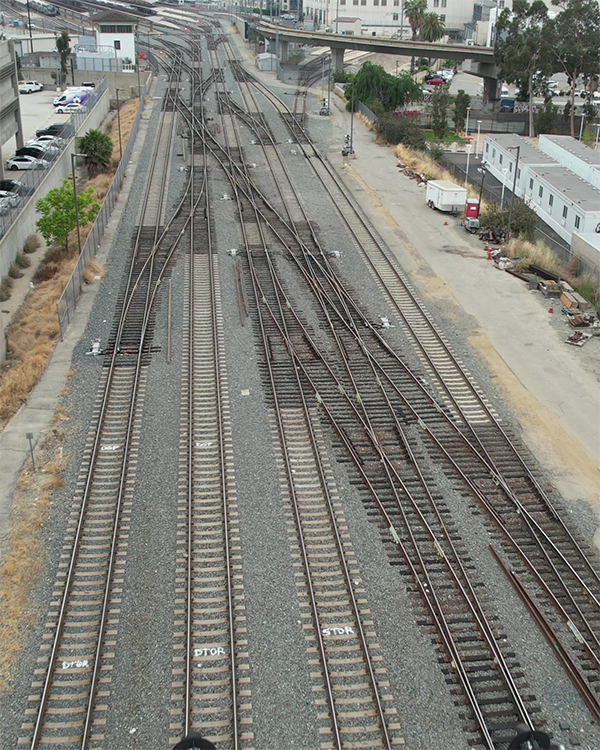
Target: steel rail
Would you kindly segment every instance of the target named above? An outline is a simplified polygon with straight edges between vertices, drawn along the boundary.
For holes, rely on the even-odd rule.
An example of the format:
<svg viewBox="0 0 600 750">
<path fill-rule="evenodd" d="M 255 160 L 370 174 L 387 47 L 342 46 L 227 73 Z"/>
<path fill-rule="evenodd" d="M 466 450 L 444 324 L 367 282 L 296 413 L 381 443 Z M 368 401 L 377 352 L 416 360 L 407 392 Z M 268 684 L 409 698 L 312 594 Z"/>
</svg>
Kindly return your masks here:
<svg viewBox="0 0 600 750">
<path fill-rule="evenodd" d="M 97 420 L 97 426 L 88 465 L 88 470 L 83 491 L 80 511 L 73 541 L 71 557 L 65 579 L 63 593 L 47 668 L 30 746 L 32 750 L 38 747 L 41 737 L 42 726 L 48 701 L 52 678 L 58 652 L 76 565 L 84 521 L 86 517 L 88 500 L 94 473 L 94 468 L 99 449 L 102 428 L 106 413 L 109 395 L 115 370 L 119 347 L 115 345 L 108 368 L 108 372 L 99 414 Z M 119 322 L 116 341 L 119 341 L 123 333 L 128 308 L 123 306 Z M 133 252 L 126 287 L 131 290 L 132 277 L 135 260 L 135 252 Z M 121 505 L 120 497 L 116 507 L 115 524 L 117 529 Z M 114 556 L 114 534 L 111 546 L 111 557 L 108 570 L 112 570 L 112 564 Z M 86 740 L 84 735 L 82 747 L 85 747 Z M 103 608 L 103 618 L 106 605 L 104 601 Z M 90 691 L 90 703 L 93 697 Z M 144 195 L 146 200 L 149 191 Z M 140 345 L 140 357 L 142 351 Z"/>
<path fill-rule="evenodd" d="M 257 298 L 257 303 L 262 300 L 263 304 L 265 303 L 265 295 L 260 286 L 257 278 L 256 283 L 258 287 Z M 527 711 L 521 702 L 521 718 L 527 720 L 529 719 Z M 284 340 L 286 340 L 287 345 L 291 350 L 293 347 L 292 343 L 289 337 L 282 333 Z M 502 664 L 503 659 L 501 654 L 492 645 L 492 652 L 496 651 L 496 657 L 499 655 Z M 256 279 L 256 273 L 253 268 L 251 259 L 249 257 L 249 261 L 254 272 L 254 276 Z M 481 629 L 485 632 L 486 628 L 480 622 Z M 482 728 L 485 733 L 485 722 L 482 723 Z M 289 302 L 286 298 L 286 306 L 289 306 Z M 510 676 L 507 670 L 505 677 L 508 673 L 508 677 L 510 681 Z M 416 543 L 413 536 L 413 541 L 416 548 Z M 475 714 L 477 712 L 476 706 L 474 707 Z M 280 314 L 283 319 L 283 316 L 280 308 Z M 492 636 L 492 642 L 495 646 L 495 643 Z M 274 318 L 275 316 L 271 310 L 271 314 Z M 298 371 L 296 365 L 296 372 L 298 377 Z M 517 705 L 519 702 L 519 698 L 517 698 Z M 429 585 L 433 586 L 432 581 Z M 280 302 L 278 303 L 280 307 L 281 308 Z M 457 658 L 460 658 L 457 653 Z M 489 630 L 488 632 L 488 639 L 489 637 Z M 422 558 L 421 561 L 424 565 Z M 300 521 L 298 518 L 298 524 Z M 528 723 L 531 723 L 530 719 Z M 464 595 L 464 588 L 463 593 Z M 259 307 L 260 310 L 260 304 Z M 265 345 L 266 348 L 266 342 Z"/>
</svg>

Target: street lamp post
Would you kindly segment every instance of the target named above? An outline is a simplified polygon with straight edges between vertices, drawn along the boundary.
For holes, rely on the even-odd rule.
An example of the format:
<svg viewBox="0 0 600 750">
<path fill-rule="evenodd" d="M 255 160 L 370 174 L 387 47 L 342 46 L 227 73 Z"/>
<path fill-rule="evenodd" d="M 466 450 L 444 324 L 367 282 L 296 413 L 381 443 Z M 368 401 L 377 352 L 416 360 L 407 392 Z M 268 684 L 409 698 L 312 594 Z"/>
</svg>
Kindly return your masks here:
<svg viewBox="0 0 600 750">
<path fill-rule="evenodd" d="M 470 108 L 469 105 L 466 109 L 466 126 L 465 130 L 467 139 L 468 139 L 469 133 L 469 122 Z"/>
<path fill-rule="evenodd" d="M 484 183 L 487 170 L 486 170 L 485 166 L 486 162 L 482 161 L 481 166 L 477 168 L 478 172 L 482 173 L 482 178 L 480 186 L 479 197 L 479 206 L 481 206 L 482 197 L 483 193 Z"/>
<path fill-rule="evenodd" d="M 466 172 L 467 180 L 468 182 L 469 168 L 470 154 L 472 150 L 472 144 L 468 144 L 467 147 L 467 155 Z"/>
<path fill-rule="evenodd" d="M 582 139 L 583 131 L 585 118 L 586 116 L 584 112 L 582 112 L 580 125 L 579 140 L 580 142 Z"/>
<path fill-rule="evenodd" d="M 480 134 L 480 130 L 482 122 L 481 120 L 477 120 L 477 132 L 476 153 L 476 158 L 479 158 L 479 148 Z"/>
<path fill-rule="evenodd" d="M 140 70 L 140 61 L 139 38 L 139 24 L 134 28 L 136 29 L 135 38 L 136 65 L 137 80 L 138 86 L 138 97 L 141 101 L 141 93 Z"/>
<path fill-rule="evenodd" d="M 595 150 L 599 149 L 598 148 L 600 133 L 600 122 L 599 124 L 595 124 L 597 131 L 595 142 Z"/>
<path fill-rule="evenodd" d="M 504 176 L 503 178 L 501 196 L 501 201 L 500 210 L 501 212 L 503 208 L 504 196 L 505 188 L 506 176 L 508 172 L 508 168 L 503 168 L 502 171 Z"/>
<path fill-rule="evenodd" d="M 119 92 L 123 90 L 117 87 L 116 89 L 117 111 L 118 129 L 119 141 L 120 161 L 122 157 L 122 145 L 121 128 L 120 115 Z"/>
<path fill-rule="evenodd" d="M 507 243 L 510 239 L 513 209 L 518 171 L 518 167 L 520 154 L 520 145 L 515 147 L 508 147 L 511 148 L 515 148 L 517 153 L 516 156 L 515 168 L 513 182 L 511 201 L 510 205 L 508 225 L 507 232 Z"/>
<path fill-rule="evenodd" d="M 77 232 L 78 244 L 78 250 L 80 256 L 81 254 L 81 247 L 80 226 L 79 219 L 78 202 L 76 180 L 76 161 L 77 157 L 86 157 L 87 154 L 75 153 L 71 154 L 72 170 L 72 177 L 74 192 L 74 199 L 76 219 Z"/>
<path fill-rule="evenodd" d="M 353 156 L 354 153 L 353 144 L 353 133 L 354 111 L 354 85 L 352 82 L 351 111 L 351 119 L 350 142 L 350 152 Z"/>
</svg>

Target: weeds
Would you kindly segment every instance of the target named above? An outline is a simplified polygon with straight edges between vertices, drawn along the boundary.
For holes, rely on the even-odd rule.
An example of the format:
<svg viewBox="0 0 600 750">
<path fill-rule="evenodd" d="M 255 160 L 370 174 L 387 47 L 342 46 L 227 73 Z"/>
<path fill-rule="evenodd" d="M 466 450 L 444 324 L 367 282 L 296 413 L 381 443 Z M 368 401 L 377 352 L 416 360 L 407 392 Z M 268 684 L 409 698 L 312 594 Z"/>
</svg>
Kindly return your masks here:
<svg viewBox="0 0 600 750">
<path fill-rule="evenodd" d="M 0 283 L 0 302 L 4 302 L 10 299 L 13 285 L 14 281 L 10 276 L 5 276 Z"/>
<path fill-rule="evenodd" d="M 31 266 L 31 260 L 22 253 L 17 253 L 15 260 L 15 264 L 21 269 L 27 268 Z"/>
<path fill-rule="evenodd" d="M 24 275 L 21 271 L 18 264 L 14 261 L 9 268 L 8 276 L 12 279 L 15 280 L 20 278 Z"/>
<path fill-rule="evenodd" d="M 23 247 L 23 252 L 27 254 L 33 253 L 42 245 L 37 235 L 30 235 L 26 240 Z"/>
</svg>

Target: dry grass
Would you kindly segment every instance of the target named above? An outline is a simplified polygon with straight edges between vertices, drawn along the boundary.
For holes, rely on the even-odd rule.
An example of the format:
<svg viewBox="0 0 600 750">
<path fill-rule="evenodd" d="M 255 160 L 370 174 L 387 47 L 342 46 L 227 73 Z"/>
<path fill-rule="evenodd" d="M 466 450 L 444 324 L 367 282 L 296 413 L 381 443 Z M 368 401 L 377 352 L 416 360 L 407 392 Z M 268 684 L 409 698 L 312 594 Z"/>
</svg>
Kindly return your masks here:
<svg viewBox="0 0 600 750">
<path fill-rule="evenodd" d="M 126 143 L 135 118 L 139 102 L 138 98 L 128 100 L 121 105 L 119 109 L 121 130 L 121 141 L 124 149 Z M 114 171 L 118 165 L 119 157 L 119 133 L 118 120 L 115 114 L 109 134 L 113 143 L 113 157 L 111 161 L 111 167 Z"/>
<path fill-rule="evenodd" d="M 477 187 L 467 183 L 459 183 L 453 174 L 439 165 L 436 161 L 423 152 L 414 151 L 400 144 L 391 147 L 392 152 L 398 157 L 399 161 L 406 165 L 415 172 L 422 175 L 428 180 L 432 179 L 447 180 L 456 184 L 460 184 L 467 189 L 468 197 L 477 199 L 479 192 Z"/>
<path fill-rule="evenodd" d="M 44 560 L 44 550 L 40 538 L 40 529 L 47 518 L 51 503 L 50 496 L 52 490 L 62 486 L 63 480 L 61 475 L 67 465 L 68 457 L 61 444 L 63 437 L 62 430 L 54 427 L 45 434 L 36 452 L 36 474 L 32 473 L 28 466 L 21 474 L 18 481 L 12 508 L 12 523 L 7 542 L 7 550 L 0 574 L 0 692 L 8 689 L 12 668 L 23 643 L 24 638 L 37 613 L 32 608 L 29 599 L 30 592 L 36 583 Z"/>
</svg>

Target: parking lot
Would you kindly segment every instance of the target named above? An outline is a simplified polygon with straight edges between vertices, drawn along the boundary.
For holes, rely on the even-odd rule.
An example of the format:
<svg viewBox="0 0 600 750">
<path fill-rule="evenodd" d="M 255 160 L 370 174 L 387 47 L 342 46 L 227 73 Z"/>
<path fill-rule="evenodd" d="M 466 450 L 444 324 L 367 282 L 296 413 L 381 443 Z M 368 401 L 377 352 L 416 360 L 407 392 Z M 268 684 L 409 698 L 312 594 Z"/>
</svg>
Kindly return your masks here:
<svg viewBox="0 0 600 750">
<path fill-rule="evenodd" d="M 57 91 L 53 89 L 27 94 L 19 94 L 24 142 L 35 137 L 35 130 L 46 127 L 52 123 L 67 121 L 70 115 L 55 115 L 53 101 L 58 95 Z M 16 149 L 16 140 L 13 136 L 2 147 L 2 157 L 3 161 L 13 155 Z"/>
</svg>

